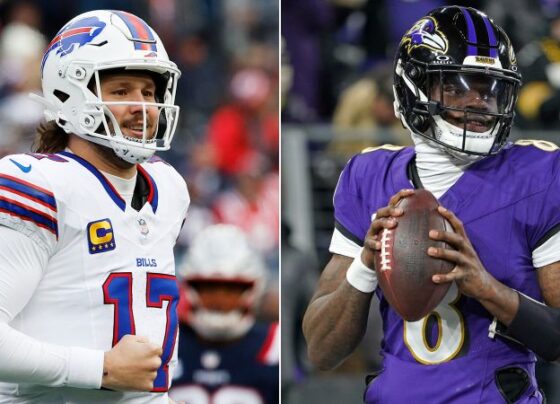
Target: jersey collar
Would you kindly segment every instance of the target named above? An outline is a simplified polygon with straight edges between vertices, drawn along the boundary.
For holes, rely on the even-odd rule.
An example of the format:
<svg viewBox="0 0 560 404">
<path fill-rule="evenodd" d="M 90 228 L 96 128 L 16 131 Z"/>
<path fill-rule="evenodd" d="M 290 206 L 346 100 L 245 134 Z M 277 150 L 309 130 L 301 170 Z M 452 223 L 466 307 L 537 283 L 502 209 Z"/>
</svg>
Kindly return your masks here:
<svg viewBox="0 0 560 404">
<path fill-rule="evenodd" d="M 126 207 L 126 203 L 125 201 L 107 178 L 93 165 L 84 159 L 74 154 L 67 151 L 58 153 L 79 163 L 92 173 L 99 181 L 109 196 L 122 211 L 125 211 Z M 149 190 L 147 201 L 152 207 L 153 212 L 156 213 L 158 205 L 158 190 L 155 181 L 141 165 L 137 165 L 138 173 L 145 179 L 147 184 L 148 184 Z"/>
</svg>

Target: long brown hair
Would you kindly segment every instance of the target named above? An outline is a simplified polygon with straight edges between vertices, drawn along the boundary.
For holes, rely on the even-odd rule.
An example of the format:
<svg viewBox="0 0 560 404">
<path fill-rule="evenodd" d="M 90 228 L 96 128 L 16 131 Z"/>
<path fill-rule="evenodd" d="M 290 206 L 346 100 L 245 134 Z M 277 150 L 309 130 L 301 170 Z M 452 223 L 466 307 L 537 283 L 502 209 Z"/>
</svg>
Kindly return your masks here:
<svg viewBox="0 0 560 404">
<path fill-rule="evenodd" d="M 34 152 L 41 153 L 56 153 L 64 150 L 68 146 L 69 140 L 69 134 L 65 132 L 62 128 L 57 125 L 55 121 L 50 121 L 45 123 L 41 123 L 37 129 L 37 133 L 32 148 Z"/>
</svg>

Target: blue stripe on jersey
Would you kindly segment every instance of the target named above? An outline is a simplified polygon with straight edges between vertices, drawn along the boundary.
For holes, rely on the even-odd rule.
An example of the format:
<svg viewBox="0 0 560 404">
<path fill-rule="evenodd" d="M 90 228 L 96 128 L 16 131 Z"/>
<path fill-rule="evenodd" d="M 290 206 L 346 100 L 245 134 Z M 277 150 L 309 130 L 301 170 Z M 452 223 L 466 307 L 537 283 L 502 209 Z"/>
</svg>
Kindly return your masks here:
<svg viewBox="0 0 560 404">
<path fill-rule="evenodd" d="M 22 196 L 27 197 L 36 202 L 46 206 L 55 212 L 57 211 L 56 201 L 53 194 L 30 183 L 8 175 L 0 174 L 0 187 L 4 187 Z"/>
<path fill-rule="evenodd" d="M 34 222 L 38 227 L 44 228 L 51 232 L 58 237 L 58 230 L 57 221 L 47 218 L 47 217 L 32 211 L 22 206 L 4 200 L 0 200 L 0 212 L 4 212 L 12 215 L 20 217 L 21 219 Z"/>
<path fill-rule="evenodd" d="M 78 156 L 68 152 L 64 151 L 59 153 L 78 162 L 90 171 L 99 181 L 105 190 L 111 198 L 123 212 L 127 206 L 125 201 L 118 193 L 111 184 L 100 171 L 91 164 L 82 158 Z"/>
</svg>

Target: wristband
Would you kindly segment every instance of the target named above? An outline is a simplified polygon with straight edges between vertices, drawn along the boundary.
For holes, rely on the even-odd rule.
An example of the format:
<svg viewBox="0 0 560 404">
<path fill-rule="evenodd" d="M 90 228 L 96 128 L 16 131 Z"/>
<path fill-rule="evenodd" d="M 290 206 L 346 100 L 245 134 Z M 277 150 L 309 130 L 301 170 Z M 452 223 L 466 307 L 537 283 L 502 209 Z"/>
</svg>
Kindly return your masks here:
<svg viewBox="0 0 560 404">
<path fill-rule="evenodd" d="M 376 289 L 378 282 L 376 272 L 365 265 L 361 259 L 362 248 L 349 267 L 346 274 L 347 282 L 356 289 L 364 293 L 371 293 Z"/>
</svg>

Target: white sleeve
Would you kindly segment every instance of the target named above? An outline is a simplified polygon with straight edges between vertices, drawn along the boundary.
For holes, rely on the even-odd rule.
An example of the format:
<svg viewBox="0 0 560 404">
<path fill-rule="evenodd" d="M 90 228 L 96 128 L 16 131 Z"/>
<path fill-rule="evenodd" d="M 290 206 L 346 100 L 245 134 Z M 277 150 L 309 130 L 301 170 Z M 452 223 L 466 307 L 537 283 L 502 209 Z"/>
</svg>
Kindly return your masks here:
<svg viewBox="0 0 560 404">
<path fill-rule="evenodd" d="M 62 386 L 69 386 L 83 388 L 100 388 L 102 379 L 104 352 L 100 350 L 61 346 L 42 342 L 28 336 L 12 328 L 9 323 L 25 306 L 32 296 L 39 283 L 48 261 L 48 253 L 34 241 L 20 232 L 4 226 L 0 226 L 0 266 L 1 270 L 0 285 L 0 381 L 36 384 L 55 387 Z"/>
<path fill-rule="evenodd" d="M 357 244 L 353 241 L 344 236 L 338 229 L 334 229 L 333 235 L 331 241 L 329 248 L 329 251 L 334 254 L 344 255 L 351 258 L 355 258 L 360 252 L 362 247 Z"/>
<path fill-rule="evenodd" d="M 545 242 L 540 246 L 534 250 L 532 254 L 533 264 L 534 268 L 541 268 L 552 263 L 560 261 L 560 232 L 558 232 L 551 237 Z"/>
</svg>

